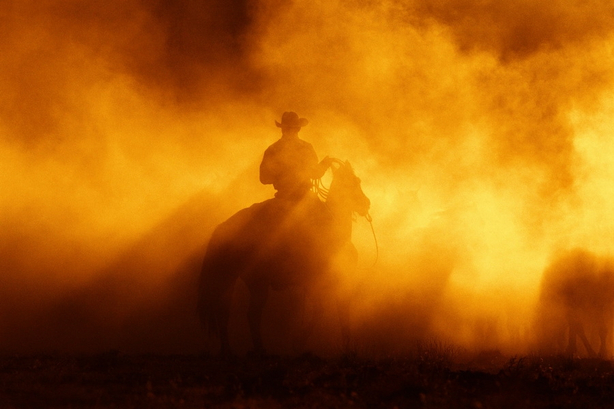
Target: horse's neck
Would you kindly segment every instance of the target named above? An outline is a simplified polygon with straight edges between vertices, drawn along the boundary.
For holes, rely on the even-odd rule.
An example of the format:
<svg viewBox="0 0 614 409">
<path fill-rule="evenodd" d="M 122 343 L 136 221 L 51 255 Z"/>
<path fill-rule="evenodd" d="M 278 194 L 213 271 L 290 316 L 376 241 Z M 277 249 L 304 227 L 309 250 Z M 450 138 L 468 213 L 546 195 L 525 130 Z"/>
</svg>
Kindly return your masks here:
<svg viewBox="0 0 614 409">
<path fill-rule="evenodd" d="M 332 221 L 334 233 L 339 240 L 344 242 L 351 240 L 352 228 L 352 211 L 346 206 L 344 206 L 342 200 L 337 200 L 334 196 L 327 201 L 327 204 L 332 215 Z"/>
</svg>

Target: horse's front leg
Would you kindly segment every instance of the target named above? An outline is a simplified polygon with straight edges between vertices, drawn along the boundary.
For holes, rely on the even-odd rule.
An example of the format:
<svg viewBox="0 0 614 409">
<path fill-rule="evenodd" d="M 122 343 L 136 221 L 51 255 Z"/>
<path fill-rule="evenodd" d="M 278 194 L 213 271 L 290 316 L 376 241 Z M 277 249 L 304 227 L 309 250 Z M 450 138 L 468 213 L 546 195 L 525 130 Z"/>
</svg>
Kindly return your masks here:
<svg viewBox="0 0 614 409">
<path fill-rule="evenodd" d="M 588 353 L 589 357 L 593 358 L 597 358 L 597 354 L 592 347 L 587 337 L 582 324 L 579 324 L 577 330 L 577 334 L 579 338 L 580 338 Z"/>
<path fill-rule="evenodd" d="M 263 284 L 259 283 L 248 286 L 250 294 L 250 298 L 248 310 L 248 322 L 254 348 L 254 352 L 258 355 L 265 355 L 265 350 L 263 344 L 261 332 L 261 324 L 264 307 L 268 298 L 269 287 L 267 282 Z"/>
<path fill-rule="evenodd" d="M 608 339 L 612 330 L 612 326 L 614 315 L 614 311 L 610 308 L 606 308 L 605 311 L 598 315 L 598 324 L 600 343 L 599 357 L 603 359 L 607 359 L 609 354 Z"/>
<path fill-rule="evenodd" d="M 341 334 L 342 352 L 346 353 L 350 353 L 351 344 L 350 321 L 350 302 L 348 298 L 344 297 L 338 297 L 337 302 L 337 308 L 339 319 L 340 328 Z"/>
<path fill-rule="evenodd" d="M 578 325 L 575 319 L 569 311 L 567 315 L 568 333 L 568 340 L 567 345 L 566 354 L 572 357 L 577 354 L 577 335 Z"/>
<path fill-rule="evenodd" d="M 590 358 L 591 357 L 596 357 L 596 354 L 586 336 L 583 323 L 582 323 L 577 315 L 571 315 L 568 317 L 569 323 L 569 339 L 567 353 L 573 357 L 577 352 L 577 346 L 576 344 L 577 338 L 580 338 Z"/>
</svg>

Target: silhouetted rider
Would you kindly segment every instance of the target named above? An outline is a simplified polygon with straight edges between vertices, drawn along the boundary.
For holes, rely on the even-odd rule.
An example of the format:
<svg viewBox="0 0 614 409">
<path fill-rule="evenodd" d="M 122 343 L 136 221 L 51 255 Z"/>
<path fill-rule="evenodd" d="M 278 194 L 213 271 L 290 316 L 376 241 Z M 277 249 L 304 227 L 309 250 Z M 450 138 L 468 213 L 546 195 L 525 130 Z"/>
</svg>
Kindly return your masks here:
<svg viewBox="0 0 614 409">
<path fill-rule="evenodd" d="M 305 198 L 312 186 L 312 179 L 320 179 L 333 162 L 328 156 L 318 163 L 317 155 L 312 145 L 298 137 L 299 130 L 308 124 L 307 119 L 301 118 L 294 112 L 284 112 L 280 122 L 275 121 L 277 127 L 281 128 L 282 134 L 281 138 L 270 146 L 265 152 L 260 167 L 260 181 L 264 184 L 272 184 L 277 191 L 276 198 L 298 200 Z"/>
</svg>

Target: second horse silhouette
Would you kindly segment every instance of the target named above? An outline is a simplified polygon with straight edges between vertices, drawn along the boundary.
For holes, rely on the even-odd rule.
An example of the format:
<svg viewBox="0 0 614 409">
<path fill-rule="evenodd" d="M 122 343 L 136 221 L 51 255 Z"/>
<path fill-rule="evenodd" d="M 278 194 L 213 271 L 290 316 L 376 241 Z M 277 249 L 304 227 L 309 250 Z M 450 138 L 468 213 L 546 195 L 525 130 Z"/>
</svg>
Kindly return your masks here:
<svg viewBox="0 0 614 409">
<path fill-rule="evenodd" d="M 545 271 L 542 279 L 538 313 L 538 335 L 543 348 L 565 353 L 571 356 L 578 356 L 577 340 L 579 339 L 588 356 L 606 358 L 610 356 L 611 337 L 614 314 L 614 259 L 596 255 L 585 249 L 579 248 L 560 253 Z M 598 340 L 599 347 L 596 352 L 593 347 Z M 562 339 L 567 335 L 567 340 Z"/>
</svg>

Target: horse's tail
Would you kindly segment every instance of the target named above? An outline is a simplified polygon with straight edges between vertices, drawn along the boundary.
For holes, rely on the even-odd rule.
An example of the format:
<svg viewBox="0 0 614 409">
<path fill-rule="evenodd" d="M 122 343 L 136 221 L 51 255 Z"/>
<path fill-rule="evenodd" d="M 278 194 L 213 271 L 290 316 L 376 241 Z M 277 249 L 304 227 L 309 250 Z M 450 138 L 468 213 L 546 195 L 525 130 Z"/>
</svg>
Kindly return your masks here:
<svg viewBox="0 0 614 409">
<path fill-rule="evenodd" d="M 202 264 L 199 282 L 197 312 L 202 326 L 207 331 L 209 335 L 219 335 L 220 325 L 225 325 L 221 320 L 228 319 L 224 316 L 229 313 L 230 303 L 230 298 L 233 290 L 236 277 L 229 269 L 229 261 L 227 257 L 224 257 L 223 247 L 219 235 L 214 232 L 209 244 Z"/>
</svg>

